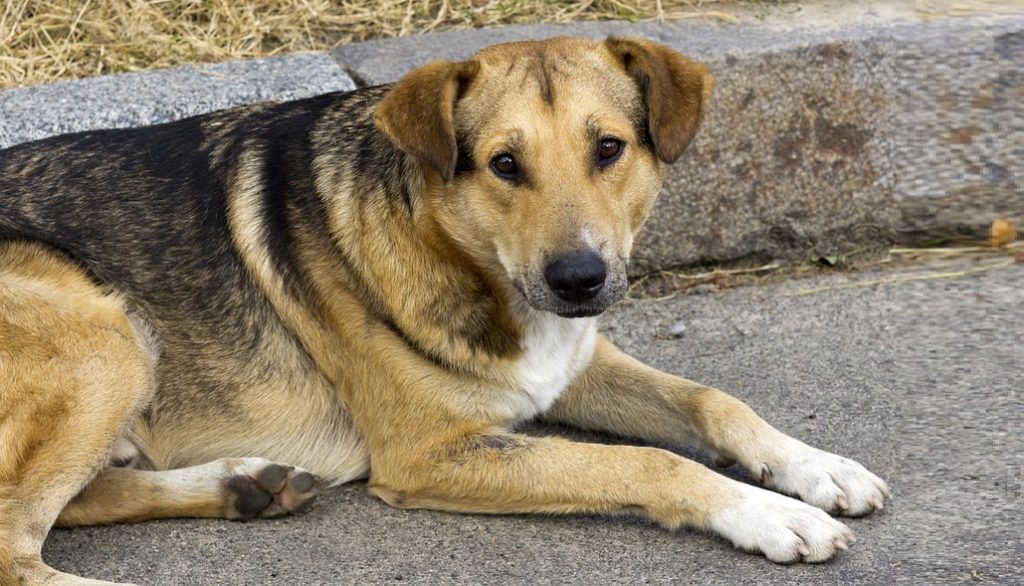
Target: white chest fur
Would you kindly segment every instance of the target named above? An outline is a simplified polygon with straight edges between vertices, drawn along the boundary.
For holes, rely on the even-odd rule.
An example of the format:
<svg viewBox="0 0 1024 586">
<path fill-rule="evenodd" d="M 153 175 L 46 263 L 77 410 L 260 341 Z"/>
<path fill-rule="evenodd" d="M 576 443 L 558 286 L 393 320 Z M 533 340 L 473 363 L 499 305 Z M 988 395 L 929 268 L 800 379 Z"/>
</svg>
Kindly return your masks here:
<svg viewBox="0 0 1024 586">
<path fill-rule="evenodd" d="M 516 414 L 518 419 L 526 419 L 547 410 L 567 387 L 590 362 L 596 340 L 596 318 L 562 318 L 548 312 L 531 312 L 525 332 L 523 346 L 524 352 L 517 365 L 515 385 L 522 398 L 527 399 Z"/>
</svg>

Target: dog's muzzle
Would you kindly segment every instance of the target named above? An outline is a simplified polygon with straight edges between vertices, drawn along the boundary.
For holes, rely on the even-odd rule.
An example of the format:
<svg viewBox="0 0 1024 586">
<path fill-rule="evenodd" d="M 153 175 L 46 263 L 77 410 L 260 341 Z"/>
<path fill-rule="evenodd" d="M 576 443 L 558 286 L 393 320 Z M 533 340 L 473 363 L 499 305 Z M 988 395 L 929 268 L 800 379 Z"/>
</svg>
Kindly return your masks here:
<svg viewBox="0 0 1024 586">
<path fill-rule="evenodd" d="M 597 316 L 602 313 L 623 296 L 627 284 L 624 265 L 610 265 L 597 251 L 585 249 L 559 254 L 549 259 L 542 270 L 520 274 L 512 279 L 515 285 L 534 309 L 553 313 L 568 318 Z"/>
</svg>

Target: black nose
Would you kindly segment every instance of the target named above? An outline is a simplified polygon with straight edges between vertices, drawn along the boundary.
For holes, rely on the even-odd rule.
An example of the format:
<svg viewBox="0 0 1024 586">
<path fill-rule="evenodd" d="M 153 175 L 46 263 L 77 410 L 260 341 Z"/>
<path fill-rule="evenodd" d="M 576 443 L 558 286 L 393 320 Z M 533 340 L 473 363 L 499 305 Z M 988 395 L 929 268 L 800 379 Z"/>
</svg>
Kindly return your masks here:
<svg viewBox="0 0 1024 586">
<path fill-rule="evenodd" d="M 604 286 L 607 274 L 606 265 L 597 253 L 590 251 L 579 251 L 566 254 L 556 258 L 548 264 L 544 272 L 545 280 L 552 291 L 563 300 L 578 303 L 594 298 Z"/>
</svg>

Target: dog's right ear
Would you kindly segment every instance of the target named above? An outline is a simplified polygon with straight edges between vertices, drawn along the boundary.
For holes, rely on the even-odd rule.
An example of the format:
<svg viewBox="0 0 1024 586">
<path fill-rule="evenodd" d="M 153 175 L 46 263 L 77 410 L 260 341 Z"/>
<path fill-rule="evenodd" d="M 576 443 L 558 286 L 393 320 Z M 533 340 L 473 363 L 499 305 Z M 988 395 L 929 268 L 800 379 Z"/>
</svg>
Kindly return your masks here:
<svg viewBox="0 0 1024 586">
<path fill-rule="evenodd" d="M 671 163 L 678 159 L 695 135 L 711 95 L 713 80 L 707 69 L 702 65 L 687 58 L 668 47 L 640 38 L 625 38 L 609 37 L 605 42 L 606 47 L 620 62 L 642 91 L 648 112 L 648 128 L 657 156 L 666 163 Z"/>
<path fill-rule="evenodd" d="M 459 62 L 436 61 L 416 69 L 397 82 L 378 104 L 374 116 L 375 125 L 401 150 L 420 159 L 436 171 L 447 182 L 453 176 L 458 154 L 454 123 L 455 103 L 476 73 L 477 65 L 475 61 Z"/>
</svg>

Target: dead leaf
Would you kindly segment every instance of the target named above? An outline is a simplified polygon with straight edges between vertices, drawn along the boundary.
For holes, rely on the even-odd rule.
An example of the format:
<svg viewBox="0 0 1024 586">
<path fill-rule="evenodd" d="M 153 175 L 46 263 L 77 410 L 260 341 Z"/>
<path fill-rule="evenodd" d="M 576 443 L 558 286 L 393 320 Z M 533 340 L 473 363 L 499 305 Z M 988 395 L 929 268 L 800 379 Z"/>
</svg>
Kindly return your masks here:
<svg viewBox="0 0 1024 586">
<path fill-rule="evenodd" d="M 1007 219 L 1000 218 L 993 222 L 990 229 L 990 233 L 989 244 L 994 247 L 1003 247 L 1015 241 L 1017 237 L 1017 232 L 1016 227 L 1013 222 Z"/>
</svg>

